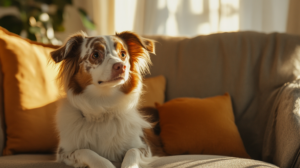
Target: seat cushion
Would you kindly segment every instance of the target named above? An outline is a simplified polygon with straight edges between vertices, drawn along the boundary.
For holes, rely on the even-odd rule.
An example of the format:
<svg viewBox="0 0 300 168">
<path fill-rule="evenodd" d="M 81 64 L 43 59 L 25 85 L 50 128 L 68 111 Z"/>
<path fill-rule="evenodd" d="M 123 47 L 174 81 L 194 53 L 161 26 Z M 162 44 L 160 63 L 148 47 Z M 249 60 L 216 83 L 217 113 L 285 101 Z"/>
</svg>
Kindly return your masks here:
<svg viewBox="0 0 300 168">
<path fill-rule="evenodd" d="M 68 166 L 64 164 L 55 162 L 55 155 L 12 155 L 8 156 L 4 156 L 0 157 L 0 163 L 1 167 L 10 168 L 73 168 L 70 166 Z"/>
<path fill-rule="evenodd" d="M 235 168 L 252 167 L 252 166 L 257 168 L 260 167 L 276 168 L 278 167 L 267 163 L 255 160 L 230 157 L 223 156 L 209 155 L 180 155 L 176 156 L 172 156 L 164 157 L 160 158 L 152 163 L 153 168 L 171 168 L 175 167 L 177 168 L 181 168 L 194 167 L 192 168 L 201 167 L 222 167 Z M 0 157 L 0 163 L 1 167 L 10 168 L 54 168 L 52 167 L 59 168 L 72 168 L 64 164 L 55 162 L 55 155 L 14 155 L 12 156 L 6 156 Z M 120 167 L 120 164 L 116 164 L 115 163 L 116 167 Z"/>
<path fill-rule="evenodd" d="M 226 168 L 248 168 L 252 167 L 259 168 L 265 167 L 272 168 L 277 168 L 277 166 L 267 163 L 260 161 L 250 159 L 246 159 L 231 157 L 224 156 L 210 155 L 180 155 L 176 156 L 172 156 L 164 157 L 152 163 L 153 167 L 158 168 L 194 168 L 198 167 L 205 168 L 221 168 L 219 167 Z"/>
</svg>

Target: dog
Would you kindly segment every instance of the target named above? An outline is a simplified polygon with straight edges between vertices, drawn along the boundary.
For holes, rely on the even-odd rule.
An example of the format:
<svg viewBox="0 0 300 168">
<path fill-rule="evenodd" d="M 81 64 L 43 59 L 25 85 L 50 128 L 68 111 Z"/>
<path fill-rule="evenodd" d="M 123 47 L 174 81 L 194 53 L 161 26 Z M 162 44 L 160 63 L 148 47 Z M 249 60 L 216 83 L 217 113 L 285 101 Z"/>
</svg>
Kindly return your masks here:
<svg viewBox="0 0 300 168">
<path fill-rule="evenodd" d="M 150 163 L 158 158 L 163 152 L 160 148 L 160 143 L 156 138 L 152 130 L 152 125 L 141 114 L 138 110 L 140 97 L 142 93 L 143 79 L 143 75 L 149 72 L 149 65 L 151 65 L 150 54 L 155 52 L 154 41 L 143 38 L 131 32 L 126 31 L 115 35 L 89 37 L 83 33 L 78 33 L 70 37 L 65 44 L 56 50 L 51 52 L 51 57 L 54 62 L 60 64 L 59 73 L 57 78 L 60 84 L 66 93 L 66 97 L 62 99 L 57 112 L 56 121 L 60 139 L 57 151 L 57 161 L 76 167 L 103 168 L 112 168 L 116 166 L 112 163 L 121 163 L 121 168 L 127 168 L 150 167 Z"/>
</svg>

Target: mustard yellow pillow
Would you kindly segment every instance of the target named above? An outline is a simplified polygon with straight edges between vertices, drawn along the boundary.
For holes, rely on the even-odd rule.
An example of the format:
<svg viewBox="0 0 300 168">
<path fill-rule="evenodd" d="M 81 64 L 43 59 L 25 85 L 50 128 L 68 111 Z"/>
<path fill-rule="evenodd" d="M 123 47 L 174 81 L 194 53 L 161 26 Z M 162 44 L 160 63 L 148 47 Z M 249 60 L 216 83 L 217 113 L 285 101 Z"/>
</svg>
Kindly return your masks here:
<svg viewBox="0 0 300 168">
<path fill-rule="evenodd" d="M 141 97 L 140 103 L 140 107 L 155 107 L 155 103 L 159 103 L 162 104 L 164 103 L 165 95 L 166 80 L 164 76 L 161 75 L 159 76 L 147 78 L 143 81 L 144 85 L 143 90 L 144 92 Z"/>
<path fill-rule="evenodd" d="M 21 153 L 45 153 L 54 152 L 58 143 L 58 136 L 55 130 L 54 119 L 56 108 L 56 102 L 59 97 L 59 91 L 55 80 L 57 73 L 57 68 L 53 65 L 48 65 L 49 53 L 57 46 L 46 45 L 24 39 L 0 27 L 0 57 L 4 79 L 4 105 L 6 129 L 6 144 L 2 155 L 9 155 Z"/>
<path fill-rule="evenodd" d="M 162 105 L 158 105 L 157 108 L 159 112 L 161 133 L 160 134 L 164 150 L 169 155 L 192 154 L 204 154 L 221 155 L 238 157 L 249 158 L 242 141 L 234 120 L 234 116 L 231 103 L 230 95 L 227 93 L 221 96 L 217 96 L 203 99 L 195 98 L 180 98 L 174 99 Z"/>
</svg>

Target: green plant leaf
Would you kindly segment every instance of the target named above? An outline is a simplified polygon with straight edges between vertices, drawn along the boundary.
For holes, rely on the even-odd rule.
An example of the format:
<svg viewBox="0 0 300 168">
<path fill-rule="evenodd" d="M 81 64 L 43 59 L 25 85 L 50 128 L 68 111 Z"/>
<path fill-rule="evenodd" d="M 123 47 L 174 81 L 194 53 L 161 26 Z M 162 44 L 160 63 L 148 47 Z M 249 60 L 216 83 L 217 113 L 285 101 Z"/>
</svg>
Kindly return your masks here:
<svg viewBox="0 0 300 168">
<path fill-rule="evenodd" d="M 87 14 L 82 8 L 78 8 L 78 9 L 80 16 L 81 19 L 83 24 L 87 29 L 94 30 L 96 29 L 96 27 L 92 20 L 91 20 Z"/>
<path fill-rule="evenodd" d="M 35 34 L 36 33 L 40 33 L 41 32 L 41 28 L 39 27 L 30 27 L 29 30 L 30 33 Z"/>
</svg>

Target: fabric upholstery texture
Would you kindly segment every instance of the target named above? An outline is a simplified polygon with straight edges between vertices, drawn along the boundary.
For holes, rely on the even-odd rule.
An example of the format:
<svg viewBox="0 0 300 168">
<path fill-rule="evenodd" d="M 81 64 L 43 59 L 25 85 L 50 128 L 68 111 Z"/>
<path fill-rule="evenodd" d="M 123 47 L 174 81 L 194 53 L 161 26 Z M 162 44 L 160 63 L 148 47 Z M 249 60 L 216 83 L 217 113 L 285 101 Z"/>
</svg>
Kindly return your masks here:
<svg viewBox="0 0 300 168">
<path fill-rule="evenodd" d="M 234 116 L 233 114 L 230 96 L 227 92 L 224 95 L 211 97 L 202 99 L 196 98 L 177 98 L 169 101 L 164 104 L 157 107 L 159 114 L 161 131 L 160 136 L 162 140 L 164 151 L 169 155 L 192 154 L 204 154 L 219 155 L 249 158 L 249 156 L 246 152 L 238 130 L 234 122 Z"/>
<path fill-rule="evenodd" d="M 0 167 L 11 168 L 55 168 L 73 168 L 70 166 L 68 166 L 64 164 L 56 162 L 55 159 L 55 155 L 12 155 L 10 156 L 4 156 L 0 157 Z"/>
<path fill-rule="evenodd" d="M 162 158 L 152 163 L 153 167 L 158 168 L 195 168 L 199 167 L 204 168 L 277 168 L 277 166 L 263 162 L 255 160 L 238 158 L 222 156 L 212 155 L 182 155 L 178 156 L 170 156 Z"/>
<path fill-rule="evenodd" d="M 299 53 L 300 37 L 286 34 L 274 33 L 268 34 L 253 32 L 237 32 L 233 33 L 224 33 L 193 37 L 194 38 L 178 37 L 154 36 L 146 36 L 156 41 L 156 54 L 151 57 L 154 66 L 151 67 L 151 76 L 164 75 L 167 81 L 166 92 L 166 101 L 180 97 L 193 97 L 204 98 L 222 94 L 225 92 L 229 92 L 232 98 L 233 108 L 236 123 L 248 154 L 252 158 L 261 160 L 263 157 L 264 136 L 266 131 L 266 127 L 276 96 L 283 85 L 296 79 L 299 75 Z"/>
<path fill-rule="evenodd" d="M 164 97 L 165 93 L 166 81 L 164 76 L 155 76 L 157 77 L 147 78 L 144 81 L 144 86 L 143 90 L 144 92 L 142 96 L 141 97 L 140 103 L 140 107 L 155 107 L 155 103 L 160 103 L 160 104 L 164 103 L 165 95 Z"/>
<path fill-rule="evenodd" d="M 252 167 L 259 168 L 277 168 L 277 166 L 259 161 L 255 160 L 230 157 L 213 155 L 183 155 L 179 156 L 172 156 L 164 157 L 160 158 L 152 163 L 153 168 L 194 168 L 198 167 L 205 168 L 248 168 Z M 1 167 L 10 168 L 69 168 L 73 168 L 64 164 L 55 162 L 55 155 L 14 155 L 12 156 L 6 156 L 0 157 L 0 163 Z M 120 168 L 120 164 L 115 163 L 116 168 Z"/>
<path fill-rule="evenodd" d="M 263 155 L 263 160 L 274 163 L 280 167 L 300 167 L 300 130 L 299 132 L 300 124 L 300 78 L 290 83 L 285 84 L 281 89 L 277 97 L 275 104 L 274 109 L 270 115 L 266 131 L 264 142 Z"/>
<path fill-rule="evenodd" d="M 3 154 L 8 155 L 19 153 L 47 153 L 55 151 L 58 141 L 58 137 L 55 130 L 54 121 L 56 106 L 56 102 L 59 97 L 59 90 L 55 80 L 57 72 L 57 67 L 48 65 L 49 56 L 49 52 L 56 48 L 55 46 L 41 44 L 23 39 L 20 37 L 9 32 L 2 28 L 0 28 L 0 58 L 2 65 L 2 71 L 4 75 L 4 84 L 3 82 L 4 92 L 5 122 L 6 124 L 6 145 Z"/>
</svg>

